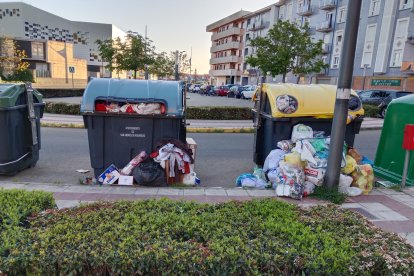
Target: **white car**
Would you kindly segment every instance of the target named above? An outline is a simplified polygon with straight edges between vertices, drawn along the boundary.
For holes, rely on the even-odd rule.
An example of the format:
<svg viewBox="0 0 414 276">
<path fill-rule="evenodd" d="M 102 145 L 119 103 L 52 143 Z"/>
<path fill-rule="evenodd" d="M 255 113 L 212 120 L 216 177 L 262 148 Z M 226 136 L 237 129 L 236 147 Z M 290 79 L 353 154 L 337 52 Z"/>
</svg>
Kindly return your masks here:
<svg viewBox="0 0 414 276">
<path fill-rule="evenodd" d="M 243 86 L 243 89 L 240 94 L 242 99 L 251 99 L 256 91 L 257 87 L 256 85 L 245 85 L 247 86 Z"/>
</svg>

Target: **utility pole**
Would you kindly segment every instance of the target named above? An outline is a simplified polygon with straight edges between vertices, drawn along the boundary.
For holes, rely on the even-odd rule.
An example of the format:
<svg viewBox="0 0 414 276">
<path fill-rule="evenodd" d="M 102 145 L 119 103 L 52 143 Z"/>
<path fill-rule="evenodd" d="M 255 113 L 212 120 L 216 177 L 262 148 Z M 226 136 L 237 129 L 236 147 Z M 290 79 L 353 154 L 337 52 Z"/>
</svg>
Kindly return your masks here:
<svg viewBox="0 0 414 276">
<path fill-rule="evenodd" d="M 192 68 L 191 70 L 192 62 L 192 46 L 190 49 L 190 58 L 189 62 L 190 68 L 190 75 L 189 73 L 190 77 L 190 82 L 191 80 L 191 76 Z"/>
<path fill-rule="evenodd" d="M 179 52 L 180 51 L 176 50 L 175 55 L 175 80 L 178 81 L 179 79 L 179 72 L 177 71 L 179 71 L 178 67 L 179 69 Z"/>
<path fill-rule="evenodd" d="M 361 6 L 361 0 L 349 0 L 348 5 L 345 31 L 344 35 L 342 51 L 340 63 L 340 67 L 334 114 L 331 133 L 331 138 L 327 169 L 324 181 L 325 181 L 324 185 L 330 188 L 337 187 L 339 182 L 343 148 L 345 136 L 347 115 L 348 113 L 348 104 L 350 97 L 354 63 L 358 31 Z"/>
<path fill-rule="evenodd" d="M 145 59 L 147 59 L 147 25 L 145 25 L 145 46 L 144 44 L 145 50 Z M 148 70 L 148 66 L 149 65 L 145 64 L 145 80 L 148 80 L 149 76 Z"/>
</svg>

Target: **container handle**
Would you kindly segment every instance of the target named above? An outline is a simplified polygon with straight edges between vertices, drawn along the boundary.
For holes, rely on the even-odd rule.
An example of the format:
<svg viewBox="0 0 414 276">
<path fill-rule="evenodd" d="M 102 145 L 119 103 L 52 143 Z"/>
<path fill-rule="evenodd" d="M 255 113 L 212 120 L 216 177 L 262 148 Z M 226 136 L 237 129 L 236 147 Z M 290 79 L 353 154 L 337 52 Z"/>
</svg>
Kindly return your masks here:
<svg viewBox="0 0 414 276">
<path fill-rule="evenodd" d="M 24 158 L 30 154 L 30 152 L 29 152 L 25 154 L 19 158 L 17 160 L 6 163 L 0 163 L 0 166 L 5 166 L 10 165 L 16 163 L 20 161 Z"/>
</svg>

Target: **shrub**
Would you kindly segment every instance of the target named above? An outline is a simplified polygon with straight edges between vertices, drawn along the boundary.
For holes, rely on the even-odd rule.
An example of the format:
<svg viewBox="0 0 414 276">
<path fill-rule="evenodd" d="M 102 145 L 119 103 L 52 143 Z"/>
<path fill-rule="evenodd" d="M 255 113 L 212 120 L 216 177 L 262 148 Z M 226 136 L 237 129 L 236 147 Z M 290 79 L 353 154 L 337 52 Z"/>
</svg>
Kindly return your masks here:
<svg viewBox="0 0 414 276">
<path fill-rule="evenodd" d="M 45 108 L 44 112 L 49 113 L 59 114 L 76 115 L 80 115 L 80 104 L 74 104 L 60 103 L 46 102 Z"/>
<path fill-rule="evenodd" d="M 378 106 L 372 105 L 368 105 L 364 104 L 363 107 L 365 111 L 365 117 L 377 117 L 379 113 L 379 110 Z"/>
<path fill-rule="evenodd" d="M 40 214 L 32 220 L 30 233 L 20 241 L 7 258 L 0 259 L 0 269 L 8 274 L 24 274 L 127 275 L 144 274 L 159 275 L 163 274 L 232 275 L 260 274 L 311 275 L 409 274 L 414 268 L 413 249 L 394 234 L 388 234 L 374 227 L 360 215 L 331 206 L 303 210 L 293 205 L 272 199 L 225 203 L 212 205 L 189 202 L 177 202 L 163 199 L 132 202 L 98 203 L 92 205 Z"/>
<path fill-rule="evenodd" d="M 210 120 L 252 120 L 252 112 L 250 108 L 236 107 L 188 107 L 186 110 L 186 115 L 187 119 Z M 57 103 L 47 102 L 45 108 L 46 113 L 64 114 L 73 115 L 80 115 L 80 105 L 78 104 Z"/>
<path fill-rule="evenodd" d="M 29 192 L 29 191 L 13 189 L 14 190 L 6 190 L 0 189 L 0 256 L 3 256 L 8 253 L 9 249 L 13 247 L 17 239 L 22 235 L 24 231 L 23 227 L 28 226 L 27 217 L 32 214 L 55 206 L 55 202 L 52 194 L 40 191 L 35 191 Z"/>
</svg>

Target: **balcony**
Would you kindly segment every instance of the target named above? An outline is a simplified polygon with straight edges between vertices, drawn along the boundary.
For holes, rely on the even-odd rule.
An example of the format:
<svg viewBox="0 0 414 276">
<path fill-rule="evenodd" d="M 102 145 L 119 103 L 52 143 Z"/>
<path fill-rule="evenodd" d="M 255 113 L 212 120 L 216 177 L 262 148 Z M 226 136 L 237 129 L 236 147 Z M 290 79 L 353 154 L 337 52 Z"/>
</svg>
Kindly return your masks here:
<svg viewBox="0 0 414 276">
<path fill-rule="evenodd" d="M 211 65 L 218 64 L 235 63 L 240 63 L 242 62 L 242 58 L 237 56 L 225 56 L 227 57 L 212 58 L 210 59 L 210 63 Z"/>
<path fill-rule="evenodd" d="M 228 42 L 230 43 L 220 44 L 222 45 L 213 46 L 210 48 L 210 52 L 213 53 L 226 50 L 235 49 L 239 49 L 240 47 L 240 42 Z"/>
<path fill-rule="evenodd" d="M 324 21 L 322 22 L 316 26 L 316 31 L 321 32 L 330 32 L 334 29 L 333 28 L 331 21 Z"/>
<path fill-rule="evenodd" d="M 236 35 L 241 35 L 241 28 L 230 28 L 230 29 L 220 32 L 219 33 L 215 32 L 212 34 L 211 39 L 213 41 L 218 40 L 222 38 L 231 36 Z"/>
<path fill-rule="evenodd" d="M 337 2 L 337 0 L 320 0 L 319 3 L 319 9 L 324 10 L 331 10 L 335 8 L 336 8 Z"/>
<path fill-rule="evenodd" d="M 37 78 L 50 78 L 51 76 L 51 74 L 49 70 L 33 70 L 34 72 L 34 76 Z"/>
<path fill-rule="evenodd" d="M 329 54 L 331 50 L 331 44 L 329 43 L 323 43 L 322 46 L 322 53 L 325 54 Z"/>
<path fill-rule="evenodd" d="M 312 9 L 311 5 L 305 5 L 301 7 L 298 7 L 297 14 L 300 16 L 308 16 L 312 15 L 313 12 Z"/>
<path fill-rule="evenodd" d="M 414 44 L 414 34 L 412 34 L 407 37 L 407 41 L 405 42 L 412 44 Z"/>
<path fill-rule="evenodd" d="M 281 6 L 285 4 L 285 0 L 277 0 L 275 4 L 277 6 Z"/>
<path fill-rule="evenodd" d="M 261 21 L 262 22 L 257 21 L 259 22 L 250 23 L 252 24 L 248 25 L 247 30 L 250 31 L 255 31 L 263 29 L 269 27 L 270 23 L 269 22 L 265 22 Z"/>
<path fill-rule="evenodd" d="M 235 69 L 225 69 L 223 70 L 211 70 L 210 69 L 209 74 L 214 77 L 225 76 L 241 76 L 242 71 Z"/>
</svg>

